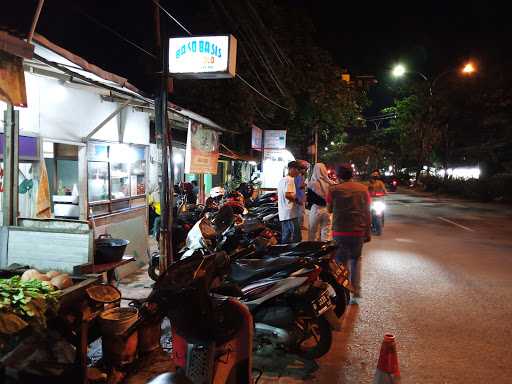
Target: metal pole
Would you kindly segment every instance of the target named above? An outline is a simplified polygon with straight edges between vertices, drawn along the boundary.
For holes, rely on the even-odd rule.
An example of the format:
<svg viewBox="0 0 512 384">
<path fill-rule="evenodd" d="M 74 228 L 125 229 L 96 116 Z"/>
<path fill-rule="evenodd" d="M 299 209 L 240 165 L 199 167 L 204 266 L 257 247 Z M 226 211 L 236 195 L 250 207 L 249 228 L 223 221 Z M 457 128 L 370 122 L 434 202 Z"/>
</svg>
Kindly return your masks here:
<svg viewBox="0 0 512 384">
<path fill-rule="evenodd" d="M 38 3 L 34 16 L 31 27 L 28 37 L 28 43 L 30 44 L 33 38 L 38 20 L 43 6 L 44 0 L 39 0 Z"/>
<path fill-rule="evenodd" d="M 161 146 L 162 162 L 162 176 L 160 192 L 161 217 L 160 226 L 160 272 L 164 272 L 172 261 L 173 254 L 171 232 L 172 225 L 173 191 L 173 173 L 169 171 L 172 143 L 172 139 L 169 130 L 169 125 L 167 113 L 167 106 L 168 60 L 169 50 L 166 23 L 166 19 L 160 19 L 160 10 L 156 1 L 155 6 L 155 19 L 157 42 L 159 46 L 160 70 L 160 79 L 155 100 L 155 126 L 157 134 L 157 144 Z"/>
<path fill-rule="evenodd" d="M 19 125 L 19 112 L 14 110 L 14 106 L 8 103 L 6 111 L 4 111 L 4 137 L 3 160 L 4 167 L 3 190 L 2 208 L 3 222 L 3 226 L 9 226 L 16 225 L 16 221 L 18 214 L 18 147 Z"/>
</svg>

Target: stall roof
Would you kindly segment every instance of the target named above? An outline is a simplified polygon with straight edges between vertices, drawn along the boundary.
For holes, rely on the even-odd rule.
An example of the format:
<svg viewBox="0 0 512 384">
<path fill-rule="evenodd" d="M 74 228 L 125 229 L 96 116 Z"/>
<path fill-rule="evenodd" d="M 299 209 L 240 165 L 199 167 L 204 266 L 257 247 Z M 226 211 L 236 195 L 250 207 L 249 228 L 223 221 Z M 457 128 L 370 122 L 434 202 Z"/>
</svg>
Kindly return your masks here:
<svg viewBox="0 0 512 384">
<path fill-rule="evenodd" d="M 243 154 L 232 150 L 223 144 L 220 144 L 220 146 L 219 155 L 233 160 L 246 161 L 253 161 L 258 162 L 259 160 L 258 156 L 254 156 L 247 154 Z"/>
<path fill-rule="evenodd" d="M 121 97 L 132 97 L 147 104 L 149 108 L 154 108 L 154 101 L 136 87 L 130 83 L 127 79 L 112 73 L 108 72 L 93 64 L 89 63 L 84 59 L 51 42 L 42 35 L 34 34 L 34 43 L 35 41 L 34 59 L 46 65 L 57 69 L 63 73 L 73 76 L 94 86 L 101 87 L 117 93 Z M 170 111 L 187 118 L 198 122 L 218 131 L 238 134 L 239 132 L 227 129 L 220 126 L 211 120 L 196 113 L 169 102 L 168 105 Z"/>
</svg>

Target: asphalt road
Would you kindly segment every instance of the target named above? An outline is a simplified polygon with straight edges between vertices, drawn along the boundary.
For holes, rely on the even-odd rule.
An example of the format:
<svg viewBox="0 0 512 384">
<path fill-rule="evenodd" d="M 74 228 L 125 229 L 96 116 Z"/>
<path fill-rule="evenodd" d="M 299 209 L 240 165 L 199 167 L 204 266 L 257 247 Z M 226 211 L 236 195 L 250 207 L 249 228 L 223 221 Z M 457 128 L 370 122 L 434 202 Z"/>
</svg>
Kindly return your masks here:
<svg viewBox="0 0 512 384">
<path fill-rule="evenodd" d="M 403 383 L 512 383 L 512 209 L 508 207 L 405 193 L 398 193 L 386 197 L 387 209 L 384 233 L 365 246 L 363 258 L 363 298 L 358 306 L 350 306 L 343 320 L 343 331 L 336 334 L 331 352 L 317 361 L 318 367 L 289 356 L 276 356 L 255 361 L 255 365 L 265 371 L 260 383 L 372 383 L 383 335 L 388 332 L 396 335 L 399 363 Z"/>
</svg>

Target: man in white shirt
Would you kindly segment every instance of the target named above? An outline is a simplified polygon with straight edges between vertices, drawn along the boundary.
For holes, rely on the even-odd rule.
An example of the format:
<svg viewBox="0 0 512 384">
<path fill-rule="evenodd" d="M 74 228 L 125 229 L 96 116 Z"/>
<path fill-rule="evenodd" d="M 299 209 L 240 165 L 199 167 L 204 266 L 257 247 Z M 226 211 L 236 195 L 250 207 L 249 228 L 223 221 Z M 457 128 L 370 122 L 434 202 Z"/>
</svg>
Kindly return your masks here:
<svg viewBox="0 0 512 384">
<path fill-rule="evenodd" d="M 300 166 L 298 162 L 293 161 L 288 164 L 288 175 L 281 179 L 278 185 L 277 191 L 278 193 L 278 207 L 279 219 L 281 223 L 282 232 L 281 239 L 281 243 L 289 243 L 299 241 L 296 234 L 300 232 L 299 215 L 300 213 L 298 204 L 294 178 L 299 174 Z"/>
</svg>

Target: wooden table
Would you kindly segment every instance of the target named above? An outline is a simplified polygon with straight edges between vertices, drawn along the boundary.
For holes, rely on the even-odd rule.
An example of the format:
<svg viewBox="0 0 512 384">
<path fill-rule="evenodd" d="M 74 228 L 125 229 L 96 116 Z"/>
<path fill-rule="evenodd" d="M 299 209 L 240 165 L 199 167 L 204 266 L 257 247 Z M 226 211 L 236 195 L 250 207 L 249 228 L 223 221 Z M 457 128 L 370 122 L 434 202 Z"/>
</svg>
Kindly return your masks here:
<svg viewBox="0 0 512 384">
<path fill-rule="evenodd" d="M 115 269 L 121 266 L 136 260 L 133 256 L 124 256 L 121 260 L 115 262 L 100 264 L 94 264 L 90 263 L 77 266 L 74 269 L 74 274 L 97 274 L 101 273 L 106 272 L 107 276 L 107 282 L 112 285 L 116 285 L 115 273 Z"/>
</svg>

